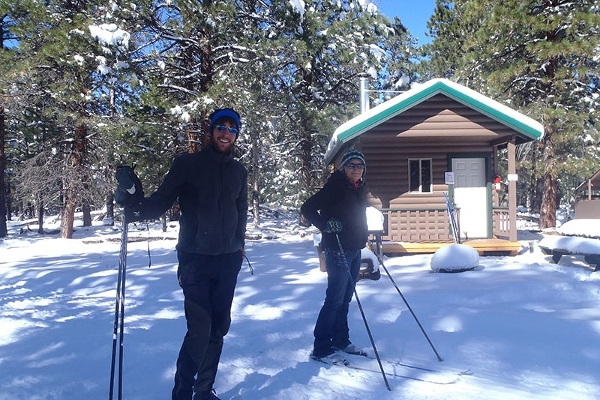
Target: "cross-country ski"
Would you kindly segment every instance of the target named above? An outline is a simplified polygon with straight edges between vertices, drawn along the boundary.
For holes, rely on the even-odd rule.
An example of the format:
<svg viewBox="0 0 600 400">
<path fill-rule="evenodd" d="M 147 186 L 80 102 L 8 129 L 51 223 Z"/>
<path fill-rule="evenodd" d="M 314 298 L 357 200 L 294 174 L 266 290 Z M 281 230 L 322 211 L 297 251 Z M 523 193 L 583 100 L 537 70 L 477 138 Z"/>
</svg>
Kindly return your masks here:
<svg viewBox="0 0 600 400">
<path fill-rule="evenodd" d="M 413 369 L 427 372 L 438 373 L 453 373 L 459 375 L 472 375 L 473 371 L 469 368 L 463 369 L 450 369 L 444 368 L 443 364 L 435 363 L 437 364 L 429 366 L 423 365 L 419 365 L 411 363 L 400 361 L 385 359 L 385 363 L 405 368 Z M 371 351 L 366 351 L 366 354 L 362 355 L 357 359 L 365 358 L 373 360 L 376 360 Z M 344 354 L 345 357 L 356 359 L 356 355 L 350 355 Z"/>
<path fill-rule="evenodd" d="M 471 375 L 470 371 L 453 372 L 436 370 L 408 365 L 393 361 L 381 360 L 382 365 L 385 373 L 388 378 L 393 378 L 406 379 L 440 385 L 447 385 L 457 383 L 462 375 Z M 333 366 L 334 367 L 347 368 L 379 375 L 381 371 L 376 360 L 368 357 L 354 355 L 342 354 L 346 359 L 347 363 L 343 364 L 333 364 L 325 359 L 315 360 L 317 362 Z"/>
</svg>

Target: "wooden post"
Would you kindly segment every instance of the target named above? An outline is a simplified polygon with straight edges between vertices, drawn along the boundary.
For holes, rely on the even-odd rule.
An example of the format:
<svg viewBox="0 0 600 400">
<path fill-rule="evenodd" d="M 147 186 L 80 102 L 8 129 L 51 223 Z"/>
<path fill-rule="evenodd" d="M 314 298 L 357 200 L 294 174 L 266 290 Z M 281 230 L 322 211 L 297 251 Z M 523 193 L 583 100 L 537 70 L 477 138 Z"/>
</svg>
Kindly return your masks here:
<svg viewBox="0 0 600 400">
<path fill-rule="evenodd" d="M 499 164 L 498 145 L 493 145 L 493 156 L 492 160 L 493 164 L 492 169 L 493 170 L 492 179 L 499 175 Z M 492 207 L 500 205 L 500 197 L 498 191 L 494 189 L 494 181 L 492 181 L 492 188 L 491 192 L 492 194 Z M 494 214 L 492 210 L 492 236 L 494 233 Z"/>
<path fill-rule="evenodd" d="M 517 231 L 516 224 L 517 220 L 516 211 L 516 204 L 517 200 L 516 191 L 516 180 L 512 179 L 508 179 L 508 194 L 509 216 L 509 241 L 517 241 Z M 516 151 L 515 138 L 514 135 L 510 142 L 507 143 L 508 157 L 508 174 L 511 175 L 516 176 Z"/>
</svg>

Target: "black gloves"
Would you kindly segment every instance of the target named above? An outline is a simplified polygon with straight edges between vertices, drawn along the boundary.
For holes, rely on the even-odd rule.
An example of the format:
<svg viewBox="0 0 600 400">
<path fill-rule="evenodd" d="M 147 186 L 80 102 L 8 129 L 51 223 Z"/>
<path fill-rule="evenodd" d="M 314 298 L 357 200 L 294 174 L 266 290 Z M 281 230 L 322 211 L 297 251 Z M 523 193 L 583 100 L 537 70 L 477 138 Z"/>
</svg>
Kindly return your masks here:
<svg viewBox="0 0 600 400">
<path fill-rule="evenodd" d="M 342 223 L 338 220 L 334 218 L 328 220 L 325 227 L 323 231 L 325 233 L 339 233 L 341 232 L 343 228 Z"/>
<path fill-rule="evenodd" d="M 144 194 L 141 182 L 135 173 L 133 168 L 128 166 L 121 166 L 117 168 L 116 177 L 118 185 L 114 195 L 114 200 L 125 208 L 125 220 L 128 222 L 132 222 L 140 219 L 135 210 L 136 206 L 138 206 L 144 198 Z"/>
</svg>

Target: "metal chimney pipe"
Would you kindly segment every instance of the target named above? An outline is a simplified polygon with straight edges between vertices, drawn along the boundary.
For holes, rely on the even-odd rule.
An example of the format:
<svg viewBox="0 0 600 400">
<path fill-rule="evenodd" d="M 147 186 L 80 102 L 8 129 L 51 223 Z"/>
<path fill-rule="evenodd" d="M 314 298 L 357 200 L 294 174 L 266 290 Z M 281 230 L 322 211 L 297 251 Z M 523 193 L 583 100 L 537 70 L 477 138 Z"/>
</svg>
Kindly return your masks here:
<svg viewBox="0 0 600 400">
<path fill-rule="evenodd" d="M 369 88 L 368 80 L 369 74 L 360 74 L 359 77 L 359 99 L 360 113 L 362 114 L 370 109 L 369 96 L 369 92 L 368 88 Z"/>
</svg>

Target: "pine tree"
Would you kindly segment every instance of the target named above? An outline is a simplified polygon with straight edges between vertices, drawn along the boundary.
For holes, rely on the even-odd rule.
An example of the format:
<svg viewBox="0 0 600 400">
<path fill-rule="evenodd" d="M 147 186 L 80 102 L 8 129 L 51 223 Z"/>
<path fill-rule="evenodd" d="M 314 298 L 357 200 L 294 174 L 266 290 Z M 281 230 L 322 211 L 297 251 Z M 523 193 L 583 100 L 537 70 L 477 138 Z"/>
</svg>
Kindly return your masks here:
<svg viewBox="0 0 600 400">
<path fill-rule="evenodd" d="M 357 86 L 359 73 L 371 72 L 374 76 L 382 66 L 382 58 L 386 57 L 385 50 L 380 47 L 381 38 L 389 33 L 389 21 L 379 15 L 373 10 L 348 1 L 314 0 L 307 1 L 304 8 L 295 8 L 284 33 L 288 39 L 287 47 L 281 52 L 281 66 L 277 74 L 273 89 L 281 91 L 285 105 L 289 135 L 284 141 L 292 144 L 287 149 L 284 162 L 278 173 L 281 180 L 293 180 L 294 184 L 288 186 L 287 190 L 297 193 L 295 200 L 296 205 L 322 184 L 325 177 L 322 157 L 332 133 L 338 125 L 358 113 L 358 91 Z M 348 104 L 357 105 L 351 108 Z"/>
<path fill-rule="evenodd" d="M 322 157 L 332 132 L 338 124 L 356 114 L 357 108 L 348 108 L 347 104 L 357 104 L 357 74 L 381 68 L 385 51 L 380 47 L 389 31 L 389 21 L 351 2 L 323 1 L 308 1 L 302 9 L 293 8 L 289 2 L 260 2 L 248 0 L 238 2 L 234 8 L 230 2 L 208 3 L 173 2 L 144 16 L 159 39 L 158 51 L 148 54 L 152 89 L 142 98 L 148 110 L 163 109 L 166 116 L 172 109 L 180 120 L 171 124 L 179 140 L 190 144 L 188 148 L 195 152 L 194 143 L 201 143 L 206 124 L 206 115 L 215 106 L 234 106 L 243 114 L 245 126 L 238 140 L 239 156 L 252 170 L 252 198 L 298 205 L 307 194 L 323 183 L 324 171 Z"/>
<path fill-rule="evenodd" d="M 389 34 L 383 37 L 381 47 L 386 50 L 387 55 L 382 61 L 383 67 L 378 73 L 378 78 L 375 87 L 384 93 L 384 99 L 388 99 L 395 96 L 400 92 L 410 89 L 410 83 L 420 80 L 419 72 L 420 70 L 415 62 L 419 53 L 418 42 L 396 16 L 390 27 Z"/>
<path fill-rule="evenodd" d="M 4 237 L 8 234 L 7 225 L 7 202 L 8 198 L 6 194 L 7 185 L 5 181 L 6 159 L 5 151 L 6 135 L 5 105 L 3 101 L 0 101 L 0 237 Z M 0 62 L 7 51 L 8 52 L 6 42 L 11 40 L 12 36 L 9 29 L 12 24 L 11 21 L 11 15 L 7 14 L 9 10 L 4 10 L 0 9 L 0 14 L 3 18 L 0 22 L 0 37 L 1 43 L 0 52 L 4 53 L 0 57 Z M 0 70 L 0 75 L 2 74 L 2 70 Z"/>
<path fill-rule="evenodd" d="M 72 237 L 75 207 L 81 206 L 87 223 L 91 223 L 89 212 L 94 199 L 92 195 L 96 186 L 93 182 L 95 173 L 94 160 L 99 153 L 98 148 L 91 147 L 98 132 L 98 121 L 109 116 L 115 105 L 116 85 L 124 83 L 110 71 L 127 69 L 127 62 L 122 55 L 127 54 L 127 35 L 118 37 L 119 31 L 116 25 L 105 28 L 119 43 L 103 43 L 93 29 L 99 21 L 103 21 L 117 9 L 114 2 L 107 5 L 102 2 L 96 3 L 48 2 L 41 4 L 32 1 L 25 5 L 27 12 L 14 30 L 19 39 L 12 60 L 19 61 L 20 71 L 13 85 L 19 98 L 19 109 L 14 112 L 23 116 L 25 150 L 30 156 L 43 152 L 63 162 L 60 175 L 62 181 L 62 208 L 61 237 Z M 32 188 L 32 193 L 36 193 L 38 189 Z M 125 76 L 122 72 L 116 75 Z"/>
<path fill-rule="evenodd" d="M 464 1 L 436 0 L 436 5 L 434 11 L 427 24 L 429 30 L 429 34 L 433 39 L 430 43 L 423 46 L 423 52 L 427 58 L 421 62 L 420 68 L 422 76 L 427 80 L 434 78 L 450 78 L 454 76 L 457 69 L 460 64 L 460 59 L 464 52 L 463 45 L 467 38 L 467 24 L 462 20 L 459 9 Z"/>
<path fill-rule="evenodd" d="M 358 114 L 358 75 L 367 71 L 383 85 L 395 83 L 402 74 L 411 74 L 403 40 L 410 41 L 399 21 L 394 26 L 367 2 L 320 0 L 291 3 L 287 1 L 266 2 L 253 0 L 206 2 L 140 0 L 134 4 L 123 0 L 70 2 L 22 0 L 2 3 L 13 11 L 20 7 L 26 11 L 13 29 L 18 39 L 6 62 L 12 69 L 1 77 L 14 94 L 15 106 L 8 109 L 8 133 L 18 136 L 22 198 L 34 199 L 41 215 L 44 207 L 64 207 L 64 237 L 72 233 L 72 215 L 76 206 L 85 210 L 104 201 L 111 215 L 114 167 L 135 162 L 148 193 L 159 183 L 177 152 L 196 151 L 203 145 L 208 113 L 217 107 L 232 106 L 242 113 L 244 128 L 238 140 L 237 155 L 249 168 L 252 178 L 251 196 L 256 214 L 261 202 L 297 207 L 309 193 L 322 184 L 326 174 L 322 158 L 333 131 L 341 123 Z M 46 171 L 60 165 L 60 190 Z M 28 169 L 48 181 L 25 179 Z"/>
<path fill-rule="evenodd" d="M 592 59 L 599 42 L 600 17 L 597 2 L 580 0 L 575 2 L 553 1 L 543 3 L 515 1 L 494 4 L 490 19 L 478 37 L 482 41 L 486 36 L 491 43 L 483 57 L 482 70 L 492 93 L 501 95 L 524 112 L 543 123 L 545 132 L 540 142 L 542 167 L 543 192 L 540 214 L 540 228 L 554 227 L 560 196 L 559 179 L 573 174 L 572 166 L 587 162 L 586 155 L 576 150 L 584 148 L 587 124 L 597 118 L 593 110 L 597 107 L 598 88 L 593 85 L 590 72 L 598 69 L 598 63 Z"/>
<path fill-rule="evenodd" d="M 470 35 L 461 37 L 460 47 L 455 49 L 450 37 L 437 37 L 430 49 L 440 48 L 457 55 L 452 78 L 466 83 L 472 88 L 498 100 L 503 100 L 509 105 L 541 122 L 546 132 L 538 143 L 539 151 L 526 153 L 538 157 L 531 163 L 540 163 L 532 169 L 541 171 L 539 177 L 542 181 L 541 198 L 540 225 L 543 229 L 555 225 L 562 183 L 572 184 L 573 179 L 568 178 L 578 175 L 593 154 L 589 153 L 590 147 L 585 145 L 585 138 L 597 121 L 595 110 L 598 106 L 598 87 L 594 82 L 598 73 L 598 56 L 600 20 L 597 2 L 589 0 L 568 1 L 556 0 L 544 2 L 512 0 L 497 2 L 485 0 L 456 1 L 450 12 L 449 25 L 437 20 L 454 33 L 467 30 Z M 530 183 L 535 188 L 536 176 Z"/>
<path fill-rule="evenodd" d="M 6 226 L 4 217 L 9 210 L 6 206 L 12 199 L 5 195 L 15 186 L 17 168 L 23 160 L 23 153 L 27 152 L 27 143 L 23 134 L 27 132 L 26 119 L 19 115 L 20 104 L 25 103 L 22 94 L 17 89 L 17 83 L 23 82 L 25 75 L 22 70 L 23 66 L 22 58 L 17 57 L 18 51 L 18 45 L 20 38 L 19 33 L 23 25 L 27 23 L 28 15 L 34 12 L 29 10 L 29 2 L 20 2 L 14 3 L 4 2 L 0 4 L 2 49 L 0 53 L 0 92 L 1 124 L 1 138 L 0 142 L 2 147 L 0 160 L 2 174 L 0 178 L 1 184 L 1 212 L 3 220 L 3 231 Z M 8 183 L 8 173 L 12 179 L 12 183 Z M 16 207 L 22 210 L 22 203 Z M 19 125 L 19 129 L 15 129 L 15 125 Z"/>
</svg>

